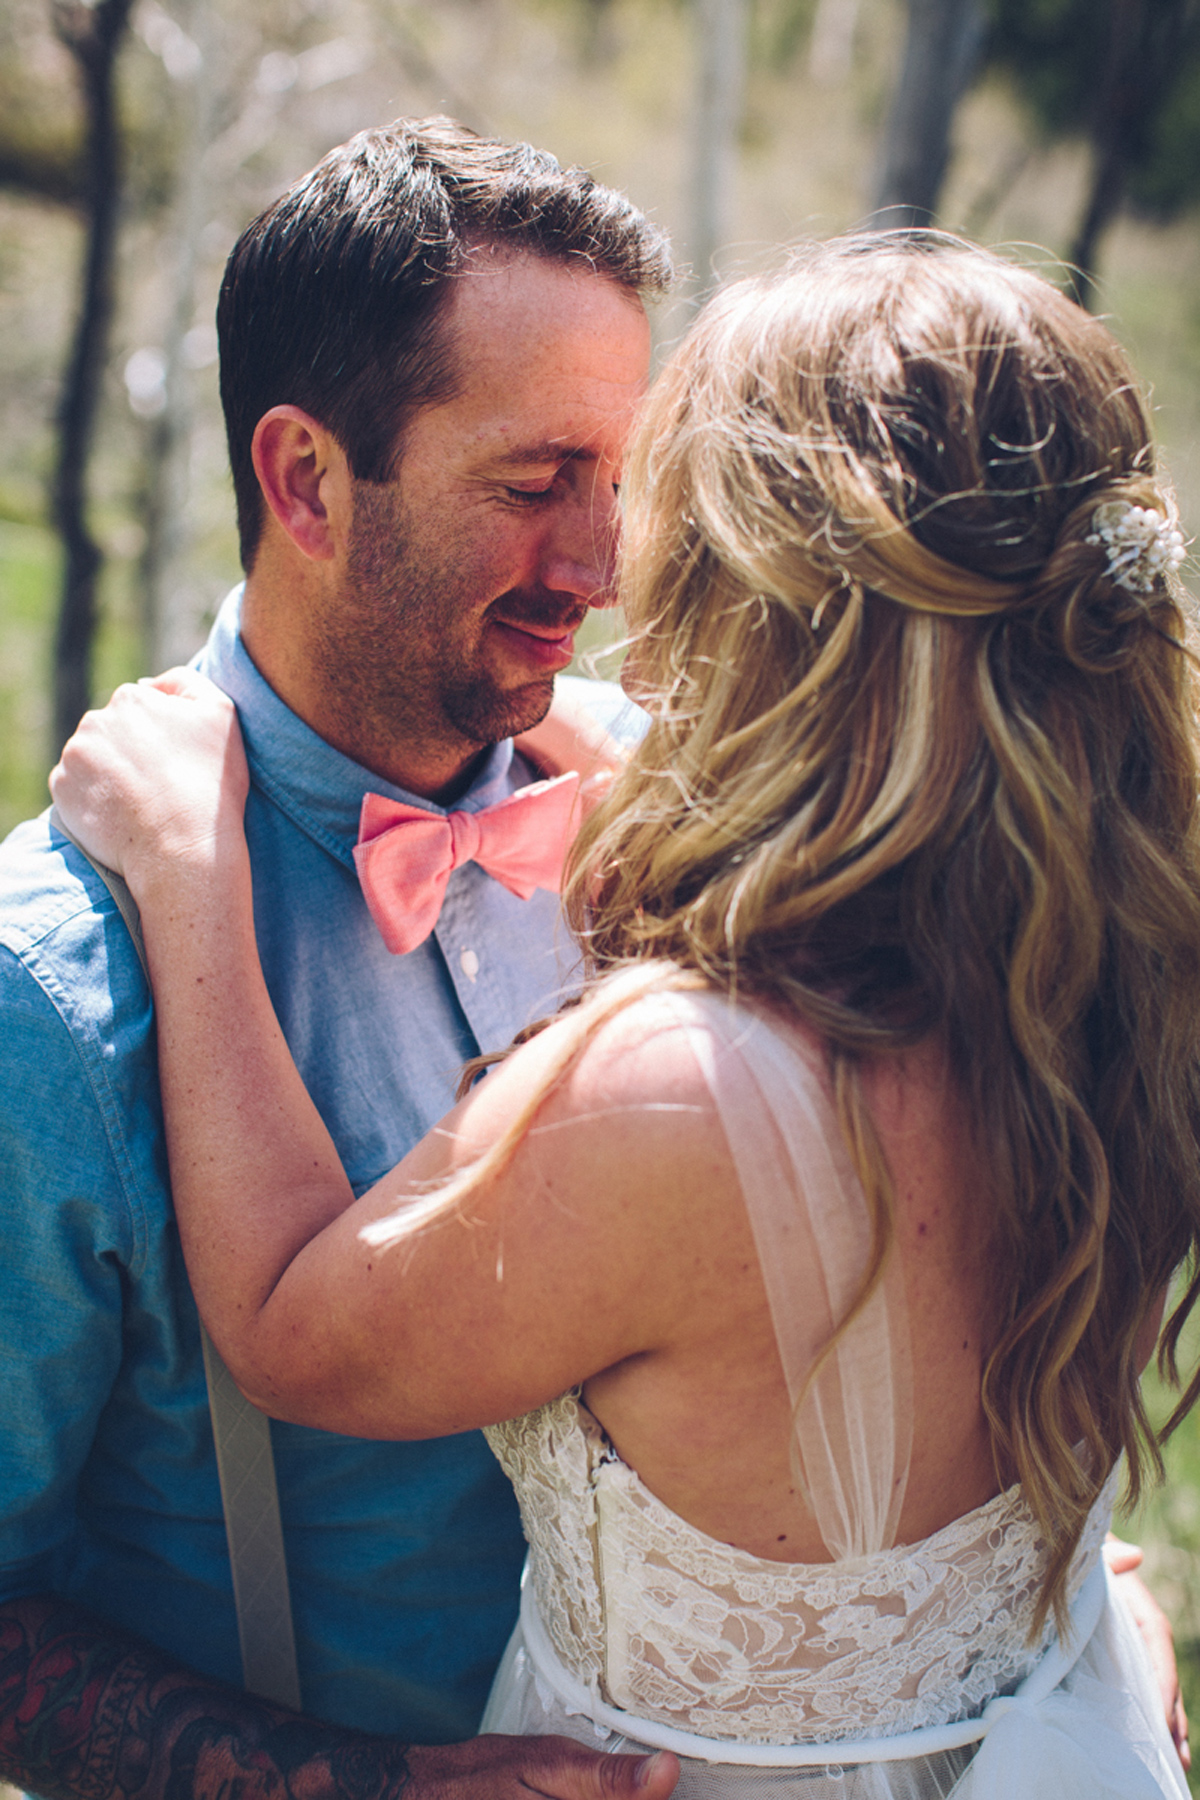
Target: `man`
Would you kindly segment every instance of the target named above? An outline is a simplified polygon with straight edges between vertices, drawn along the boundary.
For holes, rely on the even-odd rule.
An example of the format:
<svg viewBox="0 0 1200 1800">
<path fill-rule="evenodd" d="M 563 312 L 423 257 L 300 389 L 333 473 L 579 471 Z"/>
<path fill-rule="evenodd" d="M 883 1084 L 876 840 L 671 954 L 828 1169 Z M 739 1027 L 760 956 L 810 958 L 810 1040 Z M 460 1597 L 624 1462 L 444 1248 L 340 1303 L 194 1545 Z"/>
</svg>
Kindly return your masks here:
<svg viewBox="0 0 1200 1800">
<path fill-rule="evenodd" d="M 615 502 L 625 438 L 645 380 L 649 339 L 641 299 L 669 278 L 664 240 L 624 199 L 528 148 L 484 141 L 444 120 L 363 134 L 331 155 L 246 231 L 231 257 L 220 302 L 223 389 L 246 583 L 223 609 L 200 665 L 238 704 L 254 782 L 247 811 L 263 962 L 282 1027 L 358 1191 L 375 1181 L 450 1106 L 458 1067 L 552 1007 L 572 963 L 550 891 L 522 900 L 471 862 L 452 873 L 433 933 L 403 956 L 386 949 L 355 880 L 353 840 L 365 791 L 432 811 L 478 812 L 536 777 L 510 740 L 543 717 L 588 607 L 608 602 Z M 241 1693 L 236 1628 L 196 1319 L 171 1218 L 148 992 L 126 930 L 95 873 L 45 817 L 16 831 L 0 855 L 0 1066 L 7 1247 L 0 1277 L 0 1583 L 0 1773 L 44 1796 L 296 1795 L 297 1800 L 368 1800 L 398 1791 L 433 1796 L 667 1794 L 672 1767 L 598 1756 L 560 1740 L 468 1740 L 514 1616 L 522 1537 L 509 1490 L 477 1435 L 409 1446 L 273 1426 L 305 1718 Z"/>
</svg>

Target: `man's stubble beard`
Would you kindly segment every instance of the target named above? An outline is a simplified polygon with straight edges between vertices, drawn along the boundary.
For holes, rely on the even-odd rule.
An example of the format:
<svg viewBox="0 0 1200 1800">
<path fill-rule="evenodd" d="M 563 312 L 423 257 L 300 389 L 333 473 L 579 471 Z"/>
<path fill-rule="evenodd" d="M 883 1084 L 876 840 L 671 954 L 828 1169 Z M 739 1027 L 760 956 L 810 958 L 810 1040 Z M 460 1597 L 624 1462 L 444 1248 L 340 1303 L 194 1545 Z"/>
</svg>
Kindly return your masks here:
<svg viewBox="0 0 1200 1800">
<path fill-rule="evenodd" d="M 453 549 L 428 522 L 408 514 L 393 485 L 356 481 L 344 597 L 336 617 L 328 618 L 315 652 L 327 705 L 343 740 L 361 744 L 360 761 L 384 761 L 398 743 L 416 751 L 471 753 L 528 729 L 545 716 L 554 695 L 550 674 L 514 690 L 501 690 L 484 668 L 471 666 L 484 616 L 471 600 L 478 590 Z"/>
</svg>

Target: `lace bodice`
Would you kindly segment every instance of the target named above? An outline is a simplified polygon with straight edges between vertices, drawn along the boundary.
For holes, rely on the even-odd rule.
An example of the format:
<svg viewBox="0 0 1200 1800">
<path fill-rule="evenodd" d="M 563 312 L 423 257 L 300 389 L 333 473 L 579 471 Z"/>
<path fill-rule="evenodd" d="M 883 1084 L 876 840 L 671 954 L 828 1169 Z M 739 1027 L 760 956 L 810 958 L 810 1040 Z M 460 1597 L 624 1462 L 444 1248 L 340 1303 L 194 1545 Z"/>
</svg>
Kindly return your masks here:
<svg viewBox="0 0 1200 1800">
<path fill-rule="evenodd" d="M 921 1542 L 831 1564 L 784 1564 L 755 1557 L 713 1540 L 667 1509 L 613 1452 L 598 1424 L 574 1394 L 486 1434 L 517 1492 L 530 1549 L 530 1575 L 543 1621 L 559 1659 L 595 1696 L 639 1716 L 718 1739 L 789 1742 L 886 1735 L 972 1716 L 1028 1673 L 1047 1640 L 1031 1644 L 1028 1637 L 1045 1567 L 1045 1545 L 1018 1488 L 1010 1490 Z M 1084 1531 L 1068 1587 L 1072 1598 L 1099 1556 L 1113 1502 L 1111 1481 Z"/>
</svg>

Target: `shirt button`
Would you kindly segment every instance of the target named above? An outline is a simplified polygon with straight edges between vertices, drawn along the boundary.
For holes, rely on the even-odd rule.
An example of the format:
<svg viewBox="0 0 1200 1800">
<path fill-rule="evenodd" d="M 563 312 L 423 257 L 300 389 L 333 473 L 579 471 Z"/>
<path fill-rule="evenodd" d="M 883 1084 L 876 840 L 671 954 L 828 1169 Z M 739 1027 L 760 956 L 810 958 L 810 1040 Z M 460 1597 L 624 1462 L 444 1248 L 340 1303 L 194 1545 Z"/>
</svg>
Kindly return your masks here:
<svg viewBox="0 0 1200 1800">
<path fill-rule="evenodd" d="M 462 951 L 460 957 L 460 966 L 463 972 L 470 981 L 475 982 L 479 971 L 479 959 L 476 953 L 469 948 Z"/>
</svg>

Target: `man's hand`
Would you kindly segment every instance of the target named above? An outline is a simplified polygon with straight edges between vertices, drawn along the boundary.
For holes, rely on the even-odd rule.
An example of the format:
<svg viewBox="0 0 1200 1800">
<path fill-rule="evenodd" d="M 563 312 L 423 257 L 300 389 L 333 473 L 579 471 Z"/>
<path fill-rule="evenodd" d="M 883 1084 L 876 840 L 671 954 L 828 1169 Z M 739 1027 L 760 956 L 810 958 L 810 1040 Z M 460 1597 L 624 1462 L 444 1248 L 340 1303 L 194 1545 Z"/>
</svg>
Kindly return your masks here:
<svg viewBox="0 0 1200 1800">
<path fill-rule="evenodd" d="M 1167 1724 L 1184 1769 L 1189 1771 L 1191 1763 L 1187 1718 L 1179 1683 L 1172 1628 L 1164 1612 L 1136 1571 L 1144 1560 L 1140 1547 L 1123 1542 L 1110 1534 L 1105 1545 L 1105 1559 L 1146 1646 L 1162 1698 Z"/>
<path fill-rule="evenodd" d="M 488 1735 L 451 1747 L 409 1749 L 410 1780 L 404 1791 L 407 1800 L 509 1800 L 527 1800 L 544 1795 L 549 1800 L 667 1800 L 678 1780 L 679 1764 L 667 1751 L 645 1757 L 601 1754 L 563 1737 L 523 1738 Z"/>
<path fill-rule="evenodd" d="M 312 1720 L 203 1678 L 171 1662 L 162 1653 L 64 1601 L 47 1595 L 0 1603 L 0 1778 L 51 1800 L 209 1800 L 216 1794 L 241 1800 L 444 1800 L 667 1800 L 679 1773 L 674 1757 L 607 1756 L 563 1738 L 484 1737 L 456 1745 L 420 1748 Z"/>
</svg>

